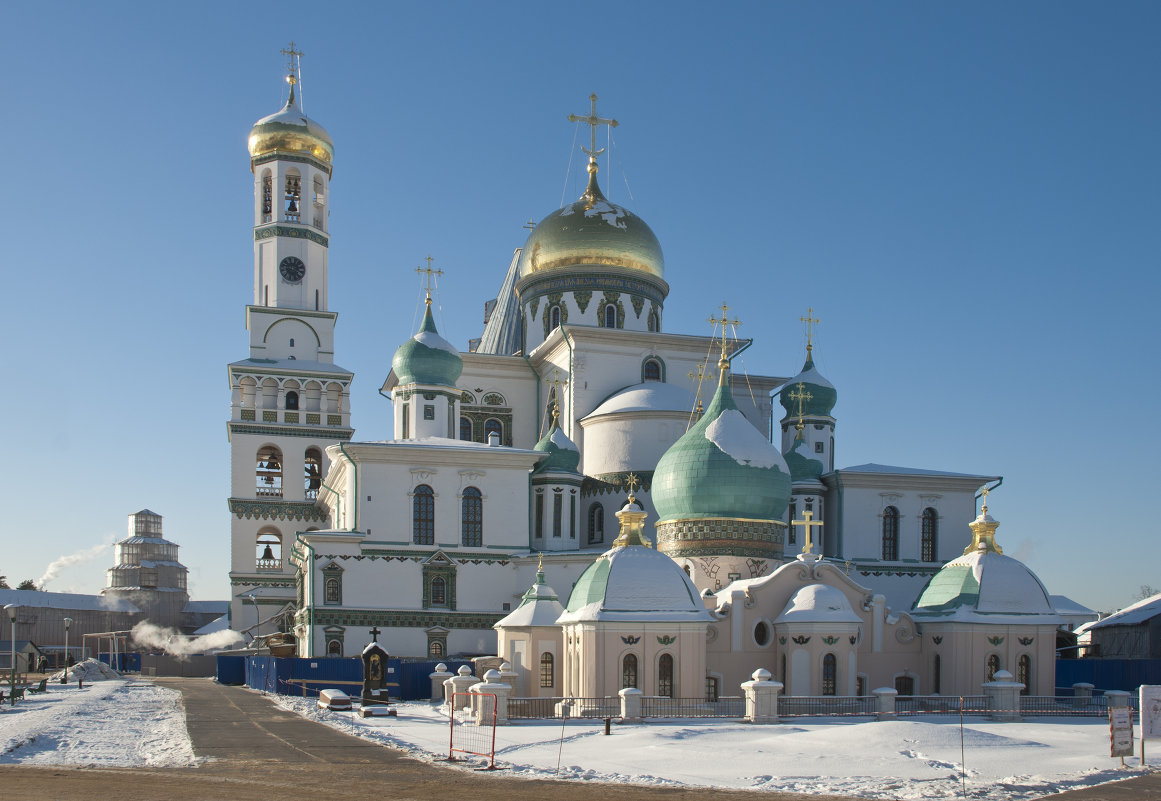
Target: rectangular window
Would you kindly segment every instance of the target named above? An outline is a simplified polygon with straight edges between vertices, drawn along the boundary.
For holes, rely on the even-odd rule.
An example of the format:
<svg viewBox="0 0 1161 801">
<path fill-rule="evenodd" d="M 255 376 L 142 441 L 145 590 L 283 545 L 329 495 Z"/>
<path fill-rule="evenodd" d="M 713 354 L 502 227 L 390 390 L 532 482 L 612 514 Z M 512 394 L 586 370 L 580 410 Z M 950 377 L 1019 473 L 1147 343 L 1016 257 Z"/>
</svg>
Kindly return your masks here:
<svg viewBox="0 0 1161 801">
<path fill-rule="evenodd" d="M 423 420 L 434 420 L 435 416 L 435 409 L 434 405 L 424 405 L 423 410 Z"/>
<path fill-rule="evenodd" d="M 570 538 L 576 539 L 576 497 L 574 493 L 573 495 L 570 495 L 570 507 L 569 528 Z"/>
<path fill-rule="evenodd" d="M 401 438 L 405 439 L 409 438 L 409 406 L 404 405 L 402 411 L 402 433 Z"/>
<path fill-rule="evenodd" d="M 544 498 L 543 493 L 538 492 L 536 496 L 535 507 L 535 537 L 539 539 L 543 538 L 544 518 Z"/>
<path fill-rule="evenodd" d="M 815 443 L 815 452 L 820 454 L 824 452 L 824 444 L 821 440 Z"/>
<path fill-rule="evenodd" d="M 557 538 L 561 537 L 562 511 L 562 496 L 558 493 L 554 495 L 553 514 L 553 537 Z"/>
</svg>

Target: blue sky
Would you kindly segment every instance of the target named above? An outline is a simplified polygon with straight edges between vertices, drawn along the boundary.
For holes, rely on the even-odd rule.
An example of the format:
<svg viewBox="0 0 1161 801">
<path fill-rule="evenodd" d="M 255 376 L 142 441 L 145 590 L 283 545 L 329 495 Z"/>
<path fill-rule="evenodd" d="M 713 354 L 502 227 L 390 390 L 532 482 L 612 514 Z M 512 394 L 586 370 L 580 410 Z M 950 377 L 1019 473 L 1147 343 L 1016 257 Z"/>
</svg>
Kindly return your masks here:
<svg viewBox="0 0 1161 801">
<path fill-rule="evenodd" d="M 304 106 L 337 143 L 331 219 L 331 308 L 339 312 L 336 362 L 357 373 L 352 411 L 358 439 L 390 436 L 389 409 L 377 393 L 395 348 L 411 333 L 421 295 L 414 269 L 429 252 L 444 271 L 439 293 L 441 333 L 461 347 L 481 330 L 483 302 L 494 295 L 525 224 L 579 195 L 584 177 L 567 114 L 587 112 L 589 93 L 621 124 L 601 174 L 606 193 L 647 220 L 663 244 L 667 277 L 666 330 L 708 334 L 707 319 L 725 299 L 755 342 L 741 365 L 752 373 L 792 375 L 802 363 L 805 308 L 817 311 L 817 365 L 838 388 L 836 459 L 843 466 L 872 462 L 1005 476 L 990 505 L 1006 552 L 1025 559 L 1051 590 L 1103 610 L 1125 605 L 1141 584 L 1160 584 L 1151 489 L 1159 437 L 1156 307 L 1158 275 L 1161 7 L 1154 3 L 628 3 L 609 8 L 505 3 L 286 4 L 251 13 L 233 4 L 28 4 L 8 10 L 9 41 L 0 54 L 7 191 L 1 194 L 8 384 L 0 403 L 9 431 L 7 547 L 0 575 L 36 579 L 54 559 L 124 535 L 126 515 L 145 506 L 165 515 L 166 534 L 181 545 L 195 598 L 224 598 L 228 591 L 228 363 L 248 355 L 243 310 L 252 293 L 251 178 L 245 144 L 249 127 L 284 102 L 282 49 L 293 38 L 303 51 Z M 112 551 L 62 573 L 48 589 L 98 591 Z"/>
</svg>

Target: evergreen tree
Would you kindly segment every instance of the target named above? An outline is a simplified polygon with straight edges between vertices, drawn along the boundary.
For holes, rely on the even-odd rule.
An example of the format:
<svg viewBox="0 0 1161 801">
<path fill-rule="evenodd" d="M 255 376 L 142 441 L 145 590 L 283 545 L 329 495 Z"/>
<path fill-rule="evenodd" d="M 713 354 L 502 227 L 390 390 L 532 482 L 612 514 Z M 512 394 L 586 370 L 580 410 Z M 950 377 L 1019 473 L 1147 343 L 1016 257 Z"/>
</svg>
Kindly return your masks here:
<svg viewBox="0 0 1161 801">
<path fill-rule="evenodd" d="M 0 575 L 0 589 L 11 589 L 7 581 L 6 576 Z"/>
<path fill-rule="evenodd" d="M 33 580 L 27 579 L 20 582 L 16 589 L 21 590 L 32 590 L 34 591 L 38 589 L 35 584 Z"/>
</svg>

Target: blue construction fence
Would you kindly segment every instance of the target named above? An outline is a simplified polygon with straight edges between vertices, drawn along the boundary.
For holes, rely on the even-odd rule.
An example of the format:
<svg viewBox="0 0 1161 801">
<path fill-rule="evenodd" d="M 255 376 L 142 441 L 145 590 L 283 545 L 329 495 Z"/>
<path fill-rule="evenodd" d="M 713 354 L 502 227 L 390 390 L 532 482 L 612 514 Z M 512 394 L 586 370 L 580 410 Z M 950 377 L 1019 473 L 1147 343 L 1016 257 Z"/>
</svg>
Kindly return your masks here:
<svg viewBox="0 0 1161 801">
<path fill-rule="evenodd" d="M 1161 684 L 1161 659 L 1116 659 L 1083 658 L 1079 659 L 1060 659 L 1056 661 L 1056 688 L 1067 688 L 1082 682 L 1091 684 L 1098 690 L 1122 690 L 1135 692 L 1141 684 Z"/>
<path fill-rule="evenodd" d="M 284 658 L 265 656 L 232 656 L 218 655 L 217 682 L 224 684 L 241 684 L 266 692 L 297 696 L 315 697 L 321 689 L 340 689 L 355 697 L 360 693 L 363 680 L 362 660 L 358 658 Z M 397 686 L 389 687 L 391 698 L 402 700 L 419 700 L 431 698 L 430 676 L 438 664 L 445 664 L 450 672 L 455 673 L 462 664 L 472 668 L 471 661 L 451 659 L 424 661 L 406 661 L 398 659 L 387 659 L 387 680 Z"/>
</svg>

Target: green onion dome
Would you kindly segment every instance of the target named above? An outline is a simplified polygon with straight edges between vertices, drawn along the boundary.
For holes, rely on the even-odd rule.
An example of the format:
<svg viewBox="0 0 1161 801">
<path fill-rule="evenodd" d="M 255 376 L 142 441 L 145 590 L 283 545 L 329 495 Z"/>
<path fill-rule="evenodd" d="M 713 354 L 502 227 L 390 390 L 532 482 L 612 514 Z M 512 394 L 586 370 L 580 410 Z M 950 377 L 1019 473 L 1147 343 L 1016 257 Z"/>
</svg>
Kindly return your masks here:
<svg viewBox="0 0 1161 801">
<path fill-rule="evenodd" d="M 588 188 L 577 201 L 550 214 L 537 224 L 527 239 L 520 258 L 519 273 L 521 278 L 552 271 L 587 271 L 609 267 L 619 267 L 662 279 L 664 272 L 664 261 L 659 241 L 648 225 L 640 218 L 623 207 L 610 202 L 603 195 L 596 181 L 596 164 L 590 163 Z"/>
<path fill-rule="evenodd" d="M 392 362 L 392 369 L 398 380 L 398 385 L 417 384 L 444 386 L 454 386 L 463 371 L 462 359 L 455 347 L 438 335 L 431 309 L 431 300 L 428 296 L 424 316 L 420 331 L 396 350 Z"/>
<path fill-rule="evenodd" d="M 799 417 L 799 401 L 790 397 L 792 393 L 796 395 L 800 392 L 809 394 L 810 398 L 802 401 L 801 416 L 819 416 L 830 417 L 837 400 L 837 393 L 833 385 L 819 373 L 814 364 L 809 348 L 806 361 L 800 373 L 785 384 L 779 394 L 780 403 L 786 411 L 786 418 Z"/>
<path fill-rule="evenodd" d="M 701 419 L 662 456 L 654 473 L 650 494 L 661 522 L 680 519 L 729 518 L 757 520 L 779 520 L 786 510 L 791 492 L 791 479 L 787 464 L 777 449 L 738 410 L 728 384 L 728 367 L 724 361 L 719 363 L 722 373 L 717 392 Z"/>
<path fill-rule="evenodd" d="M 552 425 L 548 432 L 534 445 L 533 450 L 547 453 L 550 455 L 534 469 L 533 473 L 552 472 L 565 472 L 576 473 L 580 455 L 577 447 L 558 426 L 556 409 L 554 410 Z"/>
<path fill-rule="evenodd" d="M 798 433 L 790 448 L 783 455 L 790 472 L 792 482 L 818 480 L 823 471 L 823 463 L 817 459 L 799 429 Z"/>
</svg>

